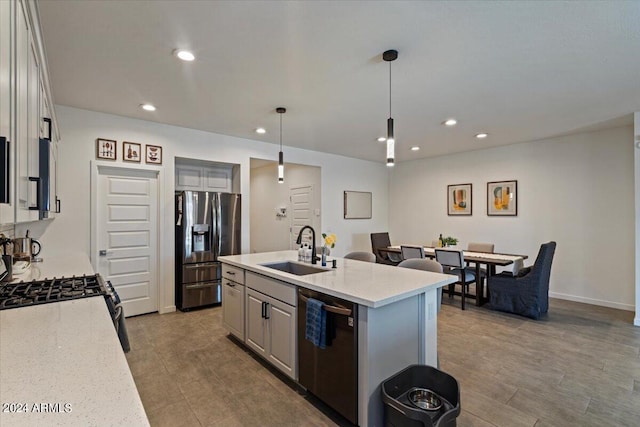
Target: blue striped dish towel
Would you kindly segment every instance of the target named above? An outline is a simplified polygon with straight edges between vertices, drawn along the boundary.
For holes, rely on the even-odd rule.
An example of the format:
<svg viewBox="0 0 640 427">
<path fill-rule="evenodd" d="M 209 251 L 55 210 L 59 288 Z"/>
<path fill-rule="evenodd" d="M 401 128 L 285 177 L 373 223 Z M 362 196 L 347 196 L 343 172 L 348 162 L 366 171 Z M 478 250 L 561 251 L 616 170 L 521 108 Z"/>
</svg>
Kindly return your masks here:
<svg viewBox="0 0 640 427">
<path fill-rule="evenodd" d="M 305 338 L 321 349 L 325 349 L 326 345 L 326 312 L 324 309 L 324 303 L 318 300 L 309 297 L 306 304 L 306 325 Z"/>
</svg>

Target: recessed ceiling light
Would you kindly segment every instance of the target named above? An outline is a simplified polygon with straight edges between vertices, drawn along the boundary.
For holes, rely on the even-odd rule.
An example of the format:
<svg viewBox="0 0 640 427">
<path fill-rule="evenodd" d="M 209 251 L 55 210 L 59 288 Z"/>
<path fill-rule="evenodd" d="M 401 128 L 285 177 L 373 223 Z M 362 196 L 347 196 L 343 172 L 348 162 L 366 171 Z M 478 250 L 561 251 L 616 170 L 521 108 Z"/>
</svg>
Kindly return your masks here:
<svg viewBox="0 0 640 427">
<path fill-rule="evenodd" d="M 479 139 L 483 139 L 488 137 L 488 134 L 486 133 L 479 133 L 474 136 Z"/>
<path fill-rule="evenodd" d="M 379 142 L 384 142 L 386 141 L 386 137 L 380 137 L 376 140 Z"/>
<path fill-rule="evenodd" d="M 452 118 L 450 118 L 443 122 L 444 125 L 449 126 L 453 126 L 457 124 L 457 120 Z"/>
<path fill-rule="evenodd" d="M 193 53 L 189 51 L 180 49 L 176 49 L 175 51 L 174 49 L 174 55 L 178 57 L 180 59 L 184 61 L 192 61 L 196 58 L 195 57 Z"/>
<path fill-rule="evenodd" d="M 411 150 L 414 151 L 419 151 L 420 149 L 420 147 L 416 146 L 411 147 Z"/>
<path fill-rule="evenodd" d="M 260 127 L 255 130 L 256 133 L 261 134 L 265 134 L 266 132 L 266 130 L 264 128 Z"/>
<path fill-rule="evenodd" d="M 156 111 L 156 107 L 154 105 L 150 104 L 141 104 L 140 107 L 145 110 L 148 111 Z"/>
</svg>

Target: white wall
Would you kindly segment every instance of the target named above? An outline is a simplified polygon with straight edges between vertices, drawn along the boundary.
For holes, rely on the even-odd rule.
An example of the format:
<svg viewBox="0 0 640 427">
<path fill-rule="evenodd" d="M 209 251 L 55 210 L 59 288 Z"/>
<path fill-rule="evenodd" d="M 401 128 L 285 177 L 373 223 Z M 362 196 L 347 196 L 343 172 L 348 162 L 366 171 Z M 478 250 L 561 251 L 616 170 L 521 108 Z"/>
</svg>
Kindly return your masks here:
<svg viewBox="0 0 640 427">
<path fill-rule="evenodd" d="M 37 232 L 32 231 L 32 237 L 40 239 L 44 246 L 43 255 L 72 249 L 90 253 L 90 162 L 95 160 L 95 141 L 97 137 L 118 140 L 120 152 L 122 140 L 163 146 L 163 164 L 160 168 L 160 178 L 164 183 L 164 193 L 161 197 L 164 221 L 160 230 L 171 230 L 162 235 L 160 259 L 160 311 L 174 310 L 174 230 L 174 157 L 181 157 L 241 164 L 240 181 L 243 196 L 242 217 L 242 252 L 249 252 L 250 233 L 260 233 L 261 229 L 250 229 L 250 158 L 277 159 L 278 146 L 256 141 L 67 107 L 56 106 L 62 139 L 59 152 L 59 194 L 62 201 L 63 213 L 45 226 L 39 224 Z M 339 239 L 336 249 L 336 254 L 369 248 L 368 235 L 371 231 L 387 229 L 388 173 L 385 165 L 312 151 L 283 147 L 287 161 L 321 167 L 322 227 L 336 233 Z M 374 192 L 373 218 L 369 220 L 347 221 L 343 219 L 342 204 L 342 193 L 344 189 Z"/>
<path fill-rule="evenodd" d="M 635 145 L 634 154 L 635 186 L 635 256 L 636 260 L 635 277 L 635 316 L 634 323 L 636 326 L 640 326 L 640 112 L 635 112 L 634 117 L 634 147 Z"/>
<path fill-rule="evenodd" d="M 396 164 L 390 180 L 390 228 L 392 243 L 429 243 L 440 233 L 460 238 L 463 248 L 471 241 L 495 242 L 497 252 L 525 254 L 529 256 L 526 266 L 534 261 L 541 243 L 554 240 L 557 244 L 550 285 L 551 296 L 634 311 L 634 238 L 632 232 L 634 225 L 633 155 L 632 151 L 633 127 L 624 127 L 595 132 L 577 134 L 564 137 Z M 488 181 L 518 180 L 518 217 L 487 217 L 486 212 L 486 186 Z M 446 209 L 448 184 L 473 183 L 473 215 L 469 217 L 448 217 Z"/>
<path fill-rule="evenodd" d="M 252 233 L 250 252 L 264 252 L 290 249 L 290 229 L 293 213 L 289 199 L 290 188 L 309 185 L 313 187 L 312 201 L 313 207 L 320 211 L 321 203 L 321 168 L 287 163 L 285 167 L 285 181 L 282 185 L 277 182 L 277 161 L 272 164 L 251 169 L 250 175 L 251 205 L 251 225 L 260 229 L 261 233 Z M 323 230 L 321 226 L 321 216 L 312 215 L 312 226 L 316 232 L 317 245 L 322 243 L 319 239 Z M 275 208 L 287 207 L 286 217 L 280 217 L 276 216 Z"/>
</svg>

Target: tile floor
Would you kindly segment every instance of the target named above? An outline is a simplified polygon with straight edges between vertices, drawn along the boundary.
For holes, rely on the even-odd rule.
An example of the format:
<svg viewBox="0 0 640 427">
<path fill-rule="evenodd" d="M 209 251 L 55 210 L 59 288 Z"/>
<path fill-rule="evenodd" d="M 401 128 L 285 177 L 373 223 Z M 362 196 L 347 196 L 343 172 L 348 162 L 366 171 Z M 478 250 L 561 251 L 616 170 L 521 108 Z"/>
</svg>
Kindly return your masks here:
<svg viewBox="0 0 640 427">
<path fill-rule="evenodd" d="M 542 321 L 534 321 L 473 306 L 462 312 L 457 297 L 452 303 L 445 297 L 439 318 L 439 353 L 442 369 L 457 378 L 460 384 L 462 411 L 457 421 L 458 427 L 515 426 L 640 426 L 640 328 L 632 327 L 633 313 L 559 300 L 551 300 L 550 315 Z M 332 426 L 344 423 L 311 397 L 307 397 L 228 337 L 221 325 L 221 307 L 187 313 L 153 314 L 126 319 L 133 350 L 126 356 L 152 426 Z"/>
</svg>

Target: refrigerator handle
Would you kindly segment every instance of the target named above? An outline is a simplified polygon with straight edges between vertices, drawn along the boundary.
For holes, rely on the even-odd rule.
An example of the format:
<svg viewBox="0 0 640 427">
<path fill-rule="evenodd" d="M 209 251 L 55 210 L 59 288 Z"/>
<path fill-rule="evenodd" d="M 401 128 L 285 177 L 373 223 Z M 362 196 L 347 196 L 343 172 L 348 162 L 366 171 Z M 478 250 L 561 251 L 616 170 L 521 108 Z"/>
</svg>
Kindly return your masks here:
<svg viewBox="0 0 640 427">
<path fill-rule="evenodd" d="M 221 198 L 219 193 L 218 192 L 216 199 L 217 197 L 216 210 L 216 228 L 217 236 L 216 240 L 217 244 L 217 256 L 220 256 L 221 250 L 221 242 L 222 238 L 221 225 Z"/>
</svg>

